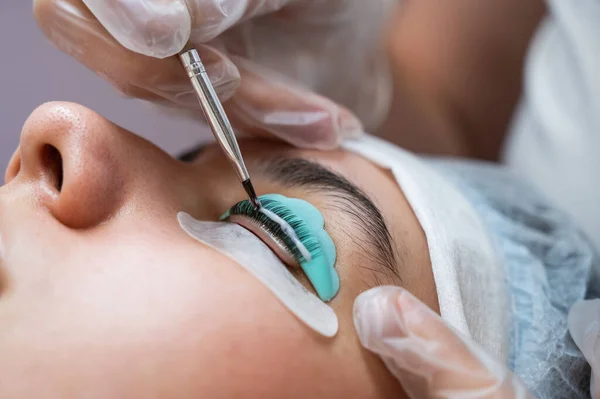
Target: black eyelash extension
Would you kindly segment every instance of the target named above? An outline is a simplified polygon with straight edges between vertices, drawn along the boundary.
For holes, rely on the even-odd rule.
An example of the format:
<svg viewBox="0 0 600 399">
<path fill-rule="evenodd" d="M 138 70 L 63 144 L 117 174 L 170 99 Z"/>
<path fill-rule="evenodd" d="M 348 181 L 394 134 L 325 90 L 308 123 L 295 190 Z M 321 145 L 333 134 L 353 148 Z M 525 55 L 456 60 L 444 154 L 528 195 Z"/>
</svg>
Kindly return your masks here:
<svg viewBox="0 0 600 399">
<path fill-rule="evenodd" d="M 225 216 L 236 215 L 242 215 L 250 218 L 264 230 L 277 240 L 301 263 L 305 263 L 307 261 L 292 239 L 282 230 L 280 225 L 265 214 L 257 210 L 247 199 L 234 205 Z M 300 241 L 314 258 L 321 255 L 322 249 L 318 240 L 306 222 L 285 206 L 275 200 L 265 198 L 261 200 L 262 207 L 274 213 L 290 225 Z"/>
</svg>

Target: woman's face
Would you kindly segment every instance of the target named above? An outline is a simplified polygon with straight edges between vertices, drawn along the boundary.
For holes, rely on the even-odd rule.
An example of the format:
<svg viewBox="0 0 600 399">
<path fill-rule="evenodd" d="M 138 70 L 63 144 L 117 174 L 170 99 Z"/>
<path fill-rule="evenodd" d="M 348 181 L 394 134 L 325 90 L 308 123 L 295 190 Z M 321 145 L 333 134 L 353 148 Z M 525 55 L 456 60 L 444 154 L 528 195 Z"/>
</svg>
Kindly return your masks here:
<svg viewBox="0 0 600 399">
<path fill-rule="evenodd" d="M 330 304 L 337 314 L 341 325 L 337 337 L 323 338 L 298 321 L 262 284 L 232 260 L 186 235 L 178 224 L 176 214 L 182 210 L 201 220 L 218 220 L 219 215 L 245 196 L 232 168 L 215 145 L 204 148 L 193 163 L 179 162 L 144 140 L 116 126 L 82 106 L 65 103 L 51 103 L 38 108 L 24 125 L 20 145 L 6 170 L 5 185 L 0 188 L 0 398 L 45 397 L 198 397 L 215 398 L 398 397 L 399 387 L 379 360 L 362 349 L 353 329 L 352 306 L 357 294 L 377 284 L 402 284 L 437 311 L 437 301 L 424 234 L 398 186 L 388 174 L 357 155 L 339 151 L 325 153 L 299 150 L 266 141 L 248 140 L 240 144 L 258 193 L 279 193 L 309 201 L 323 212 L 326 228 L 336 244 L 338 255 L 336 266 L 341 282 L 340 292 Z M 367 203 L 362 202 L 331 180 L 333 175 L 318 165 L 346 178 L 354 186 L 358 186 L 380 211 L 379 219 Z"/>
</svg>

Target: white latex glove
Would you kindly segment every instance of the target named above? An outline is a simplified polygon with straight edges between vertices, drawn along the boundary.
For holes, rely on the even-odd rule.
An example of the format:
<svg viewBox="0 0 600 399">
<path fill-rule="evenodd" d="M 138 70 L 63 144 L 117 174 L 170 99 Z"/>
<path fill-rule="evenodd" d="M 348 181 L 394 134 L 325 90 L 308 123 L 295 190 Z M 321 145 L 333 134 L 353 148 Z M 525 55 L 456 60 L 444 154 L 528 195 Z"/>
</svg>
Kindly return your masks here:
<svg viewBox="0 0 600 399">
<path fill-rule="evenodd" d="M 356 115 L 371 129 L 386 115 L 391 95 L 391 81 L 384 52 L 382 35 L 387 17 L 397 0 L 41 0 L 34 0 L 34 11 L 40 27 L 57 46 L 108 80 L 125 94 L 163 104 L 202 119 L 197 101 L 186 76 L 175 55 L 189 42 L 197 48 L 218 94 L 226 101 L 225 108 L 234 126 L 251 134 L 275 136 L 298 146 L 327 149 L 336 147 L 343 136 L 357 136 L 364 130 Z"/>
<path fill-rule="evenodd" d="M 370 290 L 360 295 L 356 300 L 354 306 L 354 323 L 362 344 L 371 351 L 381 356 L 388 369 L 400 382 L 410 398 L 454 398 L 500 398 L 505 399 L 530 398 L 531 396 L 518 378 L 496 362 L 472 341 L 462 337 L 450 327 L 435 313 L 408 292 L 399 287 L 381 286 Z"/>
<path fill-rule="evenodd" d="M 592 398 L 600 399 L 600 298 L 595 300 L 583 301 L 575 304 L 569 311 L 568 322 L 569 330 L 573 339 L 591 366 L 592 372 L 591 386 L 590 390 Z"/>
</svg>

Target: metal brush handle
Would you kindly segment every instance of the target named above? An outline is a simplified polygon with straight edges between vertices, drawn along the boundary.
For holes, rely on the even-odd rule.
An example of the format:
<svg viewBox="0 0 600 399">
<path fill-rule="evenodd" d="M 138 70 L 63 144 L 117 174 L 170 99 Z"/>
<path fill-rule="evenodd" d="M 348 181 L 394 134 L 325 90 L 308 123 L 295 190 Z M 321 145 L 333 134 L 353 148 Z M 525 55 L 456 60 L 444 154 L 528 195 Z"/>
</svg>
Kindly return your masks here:
<svg viewBox="0 0 600 399">
<path fill-rule="evenodd" d="M 191 49 L 180 54 L 179 57 L 191 81 L 207 121 L 217 141 L 226 155 L 230 160 L 234 166 L 241 182 L 249 181 L 250 177 L 245 165 L 234 133 L 232 127 L 220 102 L 197 51 L 195 49 Z"/>
</svg>

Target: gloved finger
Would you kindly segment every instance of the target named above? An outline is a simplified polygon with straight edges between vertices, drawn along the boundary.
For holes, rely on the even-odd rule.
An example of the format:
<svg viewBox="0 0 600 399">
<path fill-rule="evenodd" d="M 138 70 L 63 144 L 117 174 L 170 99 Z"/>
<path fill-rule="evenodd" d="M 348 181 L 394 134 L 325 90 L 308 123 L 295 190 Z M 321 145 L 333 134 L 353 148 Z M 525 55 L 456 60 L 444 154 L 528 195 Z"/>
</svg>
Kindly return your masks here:
<svg viewBox="0 0 600 399">
<path fill-rule="evenodd" d="M 594 300 L 582 301 L 577 303 L 569 310 L 568 321 L 569 330 L 573 339 L 591 366 L 592 370 L 591 389 L 590 391 L 593 398 L 600 398 L 600 298 Z"/>
<path fill-rule="evenodd" d="M 182 50 L 190 37 L 192 20 L 185 0 L 82 0 L 89 9 L 112 36 L 127 49 L 149 56 L 160 58 L 165 58 L 176 54 Z"/>
<path fill-rule="evenodd" d="M 378 287 L 360 295 L 355 301 L 354 310 L 355 327 L 361 341 L 366 348 L 380 355 L 390 372 L 401 382 L 403 387 L 411 398 L 526 398 L 528 394 L 520 381 L 496 362 L 474 343 L 461 337 L 443 322 L 441 318 L 408 292 L 398 287 Z"/>
<path fill-rule="evenodd" d="M 129 50 L 152 57 L 165 58 L 176 54 L 181 51 L 187 42 L 191 40 L 195 44 L 208 42 L 240 21 L 278 10 L 291 1 L 288 0 L 125 0 L 82 0 L 98 20 L 116 40 Z"/>
<path fill-rule="evenodd" d="M 187 5 L 192 18 L 192 31 L 190 37 L 190 41 L 195 44 L 208 42 L 238 23 L 259 16 L 278 11 L 289 4 L 294 2 L 294 0 L 187 0 Z M 145 0 L 148 2 L 164 2 L 164 0 Z M 332 0 L 326 0 L 327 3 Z M 295 2 L 296 4 L 304 2 Z M 309 3 L 314 3 L 314 0 Z"/>
<path fill-rule="evenodd" d="M 39 24 L 46 35 L 62 50 L 105 78 L 124 94 L 156 102 L 171 102 L 189 108 L 199 108 L 188 79 L 177 57 L 159 59 L 138 54 L 123 47 L 111 36 L 90 11 L 80 0 L 36 0 L 34 11 Z M 239 84 L 239 72 L 233 63 L 225 56 L 214 48 L 206 46 L 197 46 L 212 82 L 221 99 L 225 100 L 232 95 Z"/>
<path fill-rule="evenodd" d="M 362 125 L 355 115 L 346 108 L 305 88 L 273 71 L 238 57 L 231 58 L 241 72 L 241 84 L 233 98 L 225 104 L 225 108 L 234 125 L 244 131 L 256 136 L 273 136 L 301 148 L 332 149 L 338 147 L 342 138 L 360 136 L 363 131 Z"/>
</svg>

